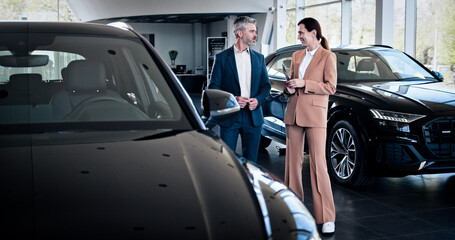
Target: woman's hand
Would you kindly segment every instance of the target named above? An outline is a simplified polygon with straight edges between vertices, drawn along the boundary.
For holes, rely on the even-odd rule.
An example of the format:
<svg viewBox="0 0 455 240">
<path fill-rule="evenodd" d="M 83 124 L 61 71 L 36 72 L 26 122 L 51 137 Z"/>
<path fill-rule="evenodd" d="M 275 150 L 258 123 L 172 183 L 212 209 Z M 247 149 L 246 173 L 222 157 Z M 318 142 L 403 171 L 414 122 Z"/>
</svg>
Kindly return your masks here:
<svg viewBox="0 0 455 240">
<path fill-rule="evenodd" d="M 293 94 L 294 94 L 296 90 L 295 89 L 295 88 L 286 87 L 287 93 L 292 95 Z"/>
<path fill-rule="evenodd" d="M 301 79 L 292 79 L 288 81 L 287 82 L 287 87 L 290 88 L 303 88 L 305 85 L 305 80 Z"/>
</svg>

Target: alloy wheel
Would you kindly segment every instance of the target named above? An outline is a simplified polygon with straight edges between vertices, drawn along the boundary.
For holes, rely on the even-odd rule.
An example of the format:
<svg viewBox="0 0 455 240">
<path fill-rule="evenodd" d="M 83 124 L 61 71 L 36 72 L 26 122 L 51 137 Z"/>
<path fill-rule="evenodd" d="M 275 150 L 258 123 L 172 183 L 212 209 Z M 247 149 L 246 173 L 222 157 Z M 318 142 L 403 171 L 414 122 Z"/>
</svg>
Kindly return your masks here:
<svg viewBox="0 0 455 240">
<path fill-rule="evenodd" d="M 332 167 L 337 176 L 341 179 L 346 179 L 350 177 L 353 173 L 356 165 L 356 146 L 352 134 L 345 128 L 339 128 L 332 137 L 331 142 L 330 154 L 331 164 Z"/>
</svg>

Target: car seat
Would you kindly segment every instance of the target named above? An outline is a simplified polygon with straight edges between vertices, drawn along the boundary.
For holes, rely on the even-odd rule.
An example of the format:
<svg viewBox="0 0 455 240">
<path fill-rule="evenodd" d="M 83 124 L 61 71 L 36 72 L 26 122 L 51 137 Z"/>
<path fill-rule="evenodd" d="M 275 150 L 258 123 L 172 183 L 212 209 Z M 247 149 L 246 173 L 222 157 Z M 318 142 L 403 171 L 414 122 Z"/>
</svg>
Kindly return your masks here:
<svg viewBox="0 0 455 240">
<path fill-rule="evenodd" d="M 67 115 L 80 103 L 86 99 L 91 97 L 105 95 L 120 98 L 120 95 L 114 91 L 107 89 L 106 74 L 104 65 L 102 62 L 95 60 L 76 60 L 69 63 L 65 71 L 62 75 L 64 83 L 65 89 L 58 92 L 52 97 L 51 102 L 53 114 L 56 119 L 63 119 Z"/>
<path fill-rule="evenodd" d="M 34 73 L 28 74 L 24 74 L 15 74 L 11 75 L 8 82 L 5 86 L 5 90 L 7 91 L 6 97 L 1 100 L 1 105 L 30 105 L 41 104 L 45 102 L 45 96 L 43 87 L 42 76 L 39 74 Z"/>
</svg>

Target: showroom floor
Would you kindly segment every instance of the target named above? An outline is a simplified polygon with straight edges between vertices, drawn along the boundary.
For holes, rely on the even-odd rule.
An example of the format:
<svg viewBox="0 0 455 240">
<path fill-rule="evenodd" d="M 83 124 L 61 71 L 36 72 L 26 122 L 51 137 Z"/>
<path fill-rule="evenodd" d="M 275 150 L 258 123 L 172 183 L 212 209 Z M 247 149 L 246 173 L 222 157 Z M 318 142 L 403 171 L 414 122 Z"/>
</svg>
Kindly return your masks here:
<svg viewBox="0 0 455 240">
<path fill-rule="evenodd" d="M 455 239 L 455 173 L 450 174 L 418 175 L 399 178 L 378 178 L 370 187 L 351 189 L 332 184 L 337 217 L 335 234 L 329 235 L 321 235 L 322 239 L 339 240 L 421 240 L 445 240 Z M 286 148 L 283 144 L 273 141 L 269 147 L 259 152 L 258 164 L 269 170 L 279 178 L 284 180 L 285 155 L 280 153 L 279 149 Z M 303 178 L 305 199 L 304 203 L 313 214 L 313 210 L 307 157 L 305 157 Z M 200 94 L 190 94 L 199 111 L 200 99 Z M 240 153 L 241 146 L 239 142 L 236 153 Z"/>
<path fill-rule="evenodd" d="M 352 239 L 361 240 L 368 240 L 372 239 L 379 240 L 408 240 L 455 239 L 455 174 L 437 174 L 433 175 L 425 175 L 409 176 L 402 178 L 379 178 L 370 187 L 351 189 L 332 184 L 337 217 L 336 222 L 336 232 L 332 235 L 322 235 L 322 239 L 329 239 L 348 240 Z M 278 177 L 284 180 L 285 155 L 280 155 L 278 149 L 286 146 L 273 141 L 269 148 L 259 152 L 258 163 L 268 169 Z M 303 182 L 304 181 L 305 206 L 313 213 L 312 201 L 307 157 L 305 157 Z"/>
</svg>

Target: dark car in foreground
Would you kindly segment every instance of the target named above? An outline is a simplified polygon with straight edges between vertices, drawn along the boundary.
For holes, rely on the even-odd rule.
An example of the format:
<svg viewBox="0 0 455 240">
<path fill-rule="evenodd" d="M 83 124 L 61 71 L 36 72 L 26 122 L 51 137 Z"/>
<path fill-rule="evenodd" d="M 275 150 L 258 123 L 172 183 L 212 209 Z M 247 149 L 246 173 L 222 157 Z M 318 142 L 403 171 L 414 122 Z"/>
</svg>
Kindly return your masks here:
<svg viewBox="0 0 455 240">
<path fill-rule="evenodd" d="M 455 85 L 443 82 L 441 73 L 431 71 L 414 59 L 403 52 L 384 46 L 347 47 L 331 49 L 337 55 L 337 66 L 338 80 L 336 93 L 329 98 L 328 110 L 327 141 L 326 149 L 328 170 L 332 179 L 339 184 L 350 186 L 368 185 L 378 176 L 400 176 L 429 173 L 455 172 Z M 280 49 L 266 58 L 269 77 L 272 85 L 270 96 L 263 108 L 265 120 L 263 128 L 262 147 L 268 146 L 271 138 L 286 142 L 285 125 L 283 121 L 287 100 L 282 93 L 285 81 L 282 66 L 290 67 L 293 52 L 303 49 L 302 45 L 298 45 Z"/>
<path fill-rule="evenodd" d="M 274 176 L 258 166 L 238 158 L 220 139 L 208 130 L 179 81 L 148 41 L 125 24 L 119 23 L 110 26 L 94 24 L 76 23 L 0 22 L 0 208 L 1 216 L 0 235 L 5 239 L 319 239 L 314 220 L 301 201 Z M 218 90 L 206 90 L 203 95 L 204 116 L 208 124 L 238 111 L 239 107 L 232 95 Z"/>
</svg>

